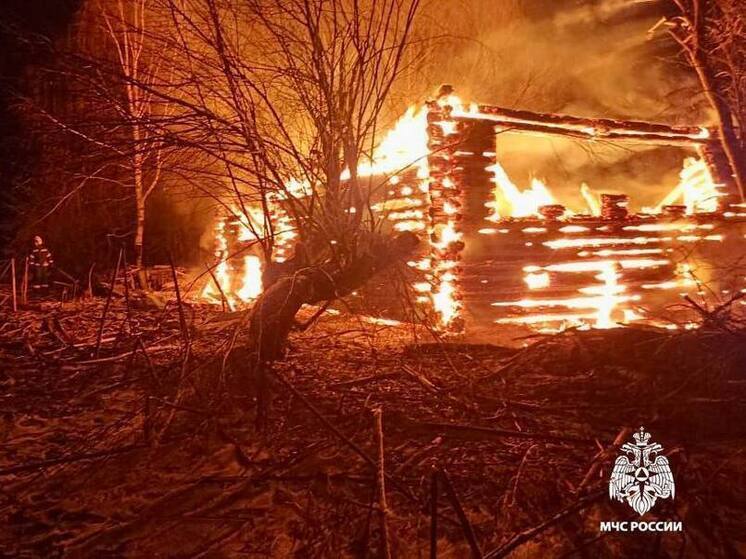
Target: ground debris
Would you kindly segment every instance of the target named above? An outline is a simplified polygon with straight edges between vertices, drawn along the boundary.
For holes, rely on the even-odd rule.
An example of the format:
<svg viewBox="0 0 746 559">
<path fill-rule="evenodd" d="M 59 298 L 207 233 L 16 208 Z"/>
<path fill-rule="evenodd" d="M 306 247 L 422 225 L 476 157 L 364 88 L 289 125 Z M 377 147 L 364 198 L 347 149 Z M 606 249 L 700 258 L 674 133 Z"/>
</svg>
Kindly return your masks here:
<svg viewBox="0 0 746 559">
<path fill-rule="evenodd" d="M 291 351 L 273 367 L 273 399 L 265 432 L 255 432 L 252 416 L 257 406 L 249 377 L 241 388 L 232 390 L 222 357 L 242 316 L 165 301 L 163 308 L 129 308 L 120 300 L 113 301 L 96 350 L 104 302 L 96 299 L 46 312 L 29 310 L 3 314 L 0 329 L 0 420 L 2 504 L 0 555 L 59 556 L 208 556 L 331 557 L 379 555 L 387 548 L 393 557 L 425 556 L 434 540 L 442 557 L 463 557 L 477 551 L 491 558 L 522 550 L 528 556 L 644 554 L 654 544 L 672 556 L 713 557 L 746 553 L 737 523 L 746 509 L 746 489 L 732 482 L 746 471 L 741 449 L 746 440 L 746 348 L 744 331 L 713 327 L 681 332 L 634 328 L 564 332 L 522 348 L 428 342 L 427 333 L 405 326 L 375 326 L 341 316 L 324 315 L 310 330 L 291 334 Z M 598 532 L 599 520 L 625 520 L 631 510 L 604 497 L 616 439 L 642 425 L 664 444 L 678 483 L 676 500 L 660 502 L 654 517 L 683 520 L 688 538 L 669 533 L 657 544 L 653 533 L 631 539 Z M 435 471 L 447 472 L 449 495 L 442 493 L 436 509 L 430 506 L 432 478 Z M 436 535 L 430 534 L 430 510 L 437 510 Z M 717 510 L 717 527 L 707 518 Z M 721 458 L 713 472 L 712 456 Z"/>
</svg>

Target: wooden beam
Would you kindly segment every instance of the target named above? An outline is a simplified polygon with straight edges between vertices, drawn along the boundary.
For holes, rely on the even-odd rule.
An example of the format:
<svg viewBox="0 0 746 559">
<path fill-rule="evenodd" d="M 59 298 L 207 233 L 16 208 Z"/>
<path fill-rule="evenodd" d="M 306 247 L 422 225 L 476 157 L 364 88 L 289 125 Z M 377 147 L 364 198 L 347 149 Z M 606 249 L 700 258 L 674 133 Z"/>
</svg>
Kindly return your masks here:
<svg viewBox="0 0 746 559">
<path fill-rule="evenodd" d="M 509 109 L 488 105 L 479 105 L 479 113 L 467 115 L 461 114 L 452 118 L 456 120 L 480 120 L 493 122 L 497 126 L 528 132 L 566 136 L 589 140 L 630 140 L 648 142 L 665 145 L 681 145 L 694 146 L 711 143 L 717 139 L 709 128 L 701 126 L 670 126 L 666 124 L 598 118 L 591 118 Z"/>
</svg>

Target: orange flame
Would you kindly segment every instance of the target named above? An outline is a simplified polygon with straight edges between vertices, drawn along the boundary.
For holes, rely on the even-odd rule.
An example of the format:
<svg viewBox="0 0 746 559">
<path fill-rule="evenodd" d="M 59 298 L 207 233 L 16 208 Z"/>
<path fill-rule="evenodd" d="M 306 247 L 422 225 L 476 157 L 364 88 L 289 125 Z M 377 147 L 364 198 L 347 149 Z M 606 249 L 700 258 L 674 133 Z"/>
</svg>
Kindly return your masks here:
<svg viewBox="0 0 746 559">
<path fill-rule="evenodd" d="M 214 275 L 220 289 L 215 285 L 215 281 L 209 281 L 202 290 L 201 297 L 211 302 L 220 303 L 224 298 L 230 309 L 234 310 L 239 302 L 246 303 L 255 300 L 262 292 L 262 259 L 252 254 L 247 254 L 240 257 L 229 254 L 228 238 L 226 232 L 228 221 L 227 217 L 221 217 L 216 221 L 215 232 L 215 255 L 218 261 L 214 269 Z M 238 225 L 237 240 L 242 241 L 258 241 L 264 234 L 264 226 L 263 213 L 259 207 L 248 206 L 245 214 L 234 208 L 233 214 Z M 233 273 L 231 262 L 237 259 L 242 262 L 243 272 L 240 278 Z"/>
<path fill-rule="evenodd" d="M 553 250 L 570 249 L 583 260 L 525 268 L 523 281 L 533 293 L 551 287 L 557 273 L 592 273 L 598 282 L 578 288 L 578 297 L 535 299 L 492 303 L 496 306 L 516 306 L 537 311 L 523 316 L 501 319 L 496 322 L 533 324 L 549 322 L 606 328 L 645 318 L 623 303 L 639 300 L 639 295 L 628 294 L 620 274 L 623 270 L 669 265 L 670 261 L 659 257 L 673 249 L 656 248 L 662 243 L 712 241 L 722 241 L 722 235 L 698 234 L 713 226 L 673 223 L 647 223 L 625 226 L 624 231 L 641 231 L 640 236 L 630 238 L 574 235 L 591 231 L 589 225 L 565 224 L 558 232 L 571 235 L 544 241 L 540 244 Z M 430 184 L 427 108 L 412 105 L 374 149 L 368 161 L 361 162 L 357 169 L 357 176 L 387 175 L 391 198 L 375 205 L 374 209 L 385 214 L 396 231 L 426 231 L 433 251 L 447 254 L 450 246 L 463 237 L 457 225 L 458 205 L 444 199 L 442 221 L 435 224 L 429 221 L 427 207 Z M 548 186 L 536 178 L 531 179 L 528 188 L 520 189 L 498 161 L 487 167 L 494 183 L 492 199 L 486 204 L 490 209 L 489 221 L 500 222 L 503 217 L 518 218 L 541 217 L 540 207 L 559 203 Z M 409 265 L 422 271 L 427 280 L 414 283 L 418 301 L 430 302 L 444 327 L 452 323 L 460 311 L 455 261 L 450 256 L 412 261 Z M 691 157 L 684 160 L 678 185 L 655 207 L 644 209 L 649 213 L 661 213 L 664 206 L 678 203 L 686 206 L 687 214 L 715 212 L 724 193 L 714 181 L 704 160 Z M 261 293 L 261 259 L 253 255 L 242 256 L 242 275 L 232 268 L 227 260 L 226 219 L 216 222 L 216 279 L 232 307 L 238 302 L 252 301 Z M 297 233 L 293 221 L 283 209 L 282 195 L 270 197 L 269 204 L 275 236 L 275 260 L 281 262 L 287 259 Z M 239 240 L 249 241 L 264 233 L 264 217 L 260 208 L 252 208 L 240 219 Z M 455 95 L 438 98 L 440 107 L 449 106 L 451 117 L 482 117 L 476 104 L 467 105 Z M 585 207 L 581 212 L 600 217 L 601 207 L 598 195 L 582 182 L 579 193 Z M 675 280 L 645 283 L 643 289 L 673 289 L 691 286 L 692 280 L 679 276 Z M 305 196 L 311 190 L 308 181 L 287 182 L 285 196 Z M 446 135 L 458 132 L 457 120 L 446 118 L 436 123 Z M 220 294 L 213 282 L 204 288 L 202 295 L 209 300 L 220 301 Z M 543 235 L 549 231 L 544 227 L 523 227 L 522 234 Z M 457 186 L 446 176 L 441 183 L 445 197 Z M 508 233 L 507 229 L 486 228 L 478 230 L 480 234 Z M 416 169 L 416 181 L 412 176 L 401 173 L 410 168 Z M 350 177 L 349 170 L 342 172 L 342 181 Z M 622 258 L 655 255 L 660 258 Z M 574 213 L 567 209 L 563 218 L 571 217 Z M 653 232 L 662 232 L 665 236 L 652 236 Z M 629 248 L 615 248 L 619 245 L 633 245 Z"/>
<path fill-rule="evenodd" d="M 684 160 L 679 183 L 655 208 L 643 208 L 647 213 L 660 213 L 664 206 L 680 202 L 685 205 L 687 214 L 715 212 L 719 209 L 719 198 L 725 195 L 722 189 L 723 185 L 715 182 L 705 161 L 694 157 L 688 157 Z"/>
<path fill-rule="evenodd" d="M 495 174 L 493 180 L 499 189 L 494 190 L 495 200 L 487 204 L 494 212 L 488 219 L 492 221 L 500 220 L 499 207 L 502 200 L 506 203 L 511 217 L 518 217 L 539 216 L 539 207 L 546 205 L 556 204 L 557 202 L 543 182 L 535 178 L 531 180 L 530 188 L 522 191 L 512 182 L 504 169 L 498 162 L 485 169 Z"/>
</svg>

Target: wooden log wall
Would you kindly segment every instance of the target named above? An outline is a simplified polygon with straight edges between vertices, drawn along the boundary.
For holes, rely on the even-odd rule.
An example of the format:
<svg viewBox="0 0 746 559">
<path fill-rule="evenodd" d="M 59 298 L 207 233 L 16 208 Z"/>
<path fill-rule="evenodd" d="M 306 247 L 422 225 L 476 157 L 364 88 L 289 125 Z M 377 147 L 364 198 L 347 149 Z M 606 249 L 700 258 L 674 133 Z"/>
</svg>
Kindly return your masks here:
<svg viewBox="0 0 746 559">
<path fill-rule="evenodd" d="M 424 289 L 429 283 L 427 278 L 430 260 L 430 249 L 428 241 L 428 179 L 425 166 L 415 164 L 394 177 L 376 176 L 370 178 L 373 186 L 384 184 L 385 188 L 376 188 L 371 197 L 371 203 L 377 217 L 383 219 L 382 228 L 385 232 L 411 231 L 419 235 L 422 241 L 420 246 L 407 263 L 407 268 L 393 267 L 379 274 L 346 299 L 347 305 L 346 312 L 351 309 L 361 314 L 398 320 L 413 321 L 415 317 L 428 315 L 431 311 L 429 292 Z M 413 294 L 408 286 L 415 286 Z"/>
<path fill-rule="evenodd" d="M 738 217 L 736 211 L 725 214 L 700 215 L 678 220 L 661 217 L 633 216 L 624 220 L 606 221 L 595 218 L 579 218 L 560 221 L 537 219 L 505 220 L 496 224 L 486 223 L 477 240 L 466 240 L 479 245 L 479 250 L 470 251 L 460 283 L 469 326 L 484 329 L 528 315 L 591 314 L 599 310 L 593 306 L 572 308 L 551 304 L 529 308 L 508 304 L 526 299 L 548 301 L 567 299 L 590 298 L 603 291 L 604 281 L 600 273 L 604 266 L 594 268 L 593 263 L 612 262 L 616 283 L 624 289 L 617 293 L 622 298 L 633 297 L 628 301 L 620 300 L 612 312 L 611 320 L 624 321 L 631 311 L 641 315 L 643 308 L 652 317 L 662 313 L 665 307 L 681 303 L 683 293 L 696 297 L 702 288 L 695 278 L 714 292 L 705 294 L 727 297 L 727 292 L 746 287 L 746 283 L 726 286 L 724 282 L 737 279 L 736 268 L 729 277 L 727 263 L 743 252 L 744 217 Z M 528 268 L 535 276 L 546 274 L 546 284 L 532 289 L 527 282 Z M 583 271 L 563 271 L 564 264 L 587 266 Z M 695 276 L 688 275 L 685 266 L 690 266 Z M 568 246 L 562 247 L 559 243 L 569 241 Z M 713 293 L 723 289 L 725 293 Z"/>
</svg>

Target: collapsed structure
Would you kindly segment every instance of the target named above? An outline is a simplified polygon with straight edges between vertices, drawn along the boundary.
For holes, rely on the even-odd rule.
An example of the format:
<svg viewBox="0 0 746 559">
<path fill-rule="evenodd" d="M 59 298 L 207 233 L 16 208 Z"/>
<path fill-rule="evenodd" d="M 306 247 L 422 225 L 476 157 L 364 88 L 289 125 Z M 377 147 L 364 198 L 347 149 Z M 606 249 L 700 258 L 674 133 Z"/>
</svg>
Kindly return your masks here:
<svg viewBox="0 0 746 559">
<path fill-rule="evenodd" d="M 381 176 L 386 183 L 385 195 L 373 207 L 395 230 L 421 233 L 428 241 L 426 251 L 408 264 L 420 273 L 413 285 L 419 303 L 433 312 L 441 329 L 452 332 L 511 324 L 543 331 L 582 325 L 603 328 L 639 321 L 658 323 L 657 312 L 688 294 L 703 294 L 705 286 L 723 295 L 743 288 L 744 273 L 714 274 L 742 245 L 746 206 L 733 187 L 728 165 L 713 131 L 701 126 L 678 126 L 536 113 L 475 104 L 467 107 L 445 86 L 439 99 L 409 110 L 379 146 L 369 165 L 359 167 L 357 176 Z M 629 195 L 623 192 L 593 192 L 583 183 L 579 193 L 586 207 L 574 211 L 559 203 L 541 180 L 533 179 L 528 189 L 519 189 L 500 165 L 496 136 L 505 131 L 561 136 L 590 141 L 640 142 L 691 148 L 692 155 L 684 160 L 679 182 L 655 206 L 632 212 Z M 217 277 L 202 293 L 215 301 L 217 292 L 233 300 L 252 300 L 261 290 L 261 264 L 257 256 L 244 256 L 232 263 L 227 257 L 241 240 L 254 239 L 244 219 L 222 217 L 216 226 Z M 281 224 L 276 257 L 281 261 L 290 253 L 293 240 L 292 221 L 279 203 L 270 204 L 273 223 Z M 666 327 L 687 326 L 684 314 L 679 325 L 667 321 Z"/>
</svg>

